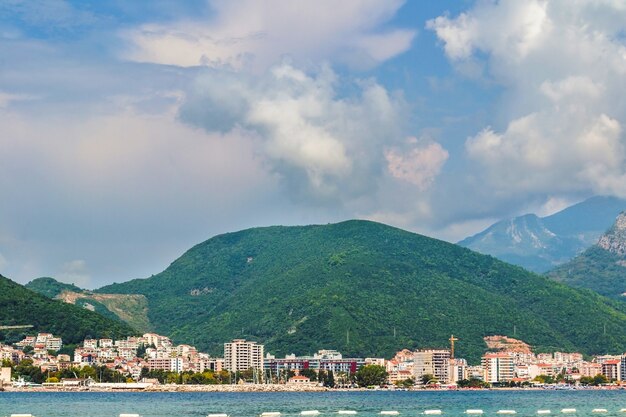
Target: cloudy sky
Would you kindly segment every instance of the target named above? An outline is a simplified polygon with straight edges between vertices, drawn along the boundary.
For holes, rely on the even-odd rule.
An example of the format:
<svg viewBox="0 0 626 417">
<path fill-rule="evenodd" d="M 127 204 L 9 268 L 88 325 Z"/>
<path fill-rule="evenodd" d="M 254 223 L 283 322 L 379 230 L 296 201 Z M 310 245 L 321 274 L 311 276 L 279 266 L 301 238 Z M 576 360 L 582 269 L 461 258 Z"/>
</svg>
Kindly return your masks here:
<svg viewBox="0 0 626 417">
<path fill-rule="evenodd" d="M 548 214 L 595 194 L 626 196 L 626 2 L 621 0 L 487 1 L 317 0 L 313 1 L 271 0 L 108 0 L 0 0 L 0 273 L 23 283 L 39 276 L 51 276 L 89 288 L 158 273 L 185 250 L 215 234 L 263 225 L 326 223 L 353 218 L 372 219 L 454 242 L 500 219 L 528 212 Z"/>
</svg>

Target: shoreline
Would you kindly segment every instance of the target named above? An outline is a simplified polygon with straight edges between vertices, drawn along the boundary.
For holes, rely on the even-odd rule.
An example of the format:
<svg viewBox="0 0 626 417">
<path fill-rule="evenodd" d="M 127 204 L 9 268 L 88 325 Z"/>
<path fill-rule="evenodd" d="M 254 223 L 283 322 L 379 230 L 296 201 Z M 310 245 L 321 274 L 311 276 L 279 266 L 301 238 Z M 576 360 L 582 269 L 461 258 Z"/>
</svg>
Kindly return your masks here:
<svg viewBox="0 0 626 417">
<path fill-rule="evenodd" d="M 387 389 L 349 388 L 333 388 L 314 386 L 297 386 L 264 384 L 228 385 L 187 385 L 165 384 L 141 388 L 126 387 L 120 386 L 106 387 L 3 387 L 5 391 L 0 391 L 0 397 L 2 392 L 11 393 L 46 392 L 55 393 L 78 392 L 92 392 L 96 393 L 107 392 L 143 392 L 148 393 L 179 392 L 183 393 L 188 392 L 259 393 L 279 392 L 284 393 L 292 392 L 297 393 L 332 392 L 455 392 L 507 391 L 563 391 L 558 389 L 535 387 L 518 388 L 514 387 L 503 387 L 483 389 L 462 388 L 456 389 L 421 388 L 417 389 Z M 622 387 L 591 387 L 566 389 L 568 391 L 611 391 L 625 389 Z"/>
</svg>

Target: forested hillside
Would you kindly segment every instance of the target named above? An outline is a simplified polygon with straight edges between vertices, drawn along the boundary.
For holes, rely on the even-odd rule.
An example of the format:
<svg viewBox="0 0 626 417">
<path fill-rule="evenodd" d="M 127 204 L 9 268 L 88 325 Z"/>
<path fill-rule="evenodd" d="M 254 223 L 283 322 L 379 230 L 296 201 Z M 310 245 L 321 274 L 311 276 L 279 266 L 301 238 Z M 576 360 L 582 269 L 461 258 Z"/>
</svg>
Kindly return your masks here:
<svg viewBox="0 0 626 417">
<path fill-rule="evenodd" d="M 324 348 L 339 349 L 346 355 L 389 356 L 398 348 L 446 347 L 451 333 L 459 337 L 457 354 L 476 361 L 485 349 L 482 336 L 496 334 L 512 335 L 515 327 L 517 337 L 539 349 L 580 350 L 586 353 L 623 352 L 626 348 L 626 315 L 619 304 L 589 291 L 580 291 L 462 247 L 380 224 L 366 221 L 350 221 L 320 226 L 256 228 L 217 236 L 192 248 L 161 273 L 152 277 L 108 286 L 99 290 L 104 293 L 144 294 L 148 301 L 148 314 L 155 331 L 172 336 L 178 342 L 193 343 L 216 354 L 221 354 L 224 342 L 238 336 L 265 343 L 267 351 L 280 355 L 291 353 L 306 354 Z"/>
</svg>

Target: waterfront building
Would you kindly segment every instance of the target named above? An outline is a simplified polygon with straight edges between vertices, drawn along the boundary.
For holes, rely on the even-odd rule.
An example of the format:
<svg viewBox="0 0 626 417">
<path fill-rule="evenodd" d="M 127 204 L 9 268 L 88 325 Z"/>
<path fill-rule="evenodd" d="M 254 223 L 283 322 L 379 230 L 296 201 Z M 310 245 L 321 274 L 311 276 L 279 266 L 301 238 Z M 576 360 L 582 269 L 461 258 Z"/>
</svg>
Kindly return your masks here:
<svg viewBox="0 0 626 417">
<path fill-rule="evenodd" d="M 484 371 L 484 381 L 491 383 L 499 383 L 511 381 L 515 376 L 514 360 L 512 356 L 506 353 L 487 353 L 482 358 L 482 364 Z"/>
<path fill-rule="evenodd" d="M 294 354 L 288 355 L 284 358 L 276 358 L 272 355 L 268 354 L 264 360 L 264 369 L 274 375 L 280 375 L 281 371 L 301 371 L 307 369 L 311 369 L 317 372 L 321 370 L 326 372 L 353 374 L 366 364 L 365 358 L 344 358 L 340 352 L 328 350 L 321 350 L 312 356 L 306 356 L 298 357 Z M 380 364 L 380 359 L 374 361 Z"/>
<path fill-rule="evenodd" d="M 149 370 L 161 370 L 180 373 L 184 370 L 184 363 L 183 358 L 177 357 L 176 358 L 152 359 L 148 360 L 148 366 Z"/>
<path fill-rule="evenodd" d="M 612 359 L 610 360 L 606 360 L 601 363 L 601 373 L 610 381 L 621 381 L 621 359 Z"/>
<path fill-rule="evenodd" d="M 602 373 L 602 368 L 601 364 L 593 362 L 583 362 L 583 363 L 579 369 L 580 375 L 583 376 L 590 377 L 594 377 L 597 375 Z"/>
<path fill-rule="evenodd" d="M 244 339 L 234 339 L 232 342 L 224 344 L 224 365 L 225 369 L 232 372 L 245 371 L 250 369 L 263 370 L 263 366 L 264 346 L 251 341 L 247 341 Z"/>
<path fill-rule="evenodd" d="M 450 350 L 444 349 L 436 350 L 431 349 L 427 350 L 419 350 L 414 353 L 414 362 L 413 367 L 415 380 L 418 384 L 422 382 L 422 378 L 426 375 L 432 375 L 439 383 L 446 384 L 451 382 L 450 375 Z"/>
</svg>

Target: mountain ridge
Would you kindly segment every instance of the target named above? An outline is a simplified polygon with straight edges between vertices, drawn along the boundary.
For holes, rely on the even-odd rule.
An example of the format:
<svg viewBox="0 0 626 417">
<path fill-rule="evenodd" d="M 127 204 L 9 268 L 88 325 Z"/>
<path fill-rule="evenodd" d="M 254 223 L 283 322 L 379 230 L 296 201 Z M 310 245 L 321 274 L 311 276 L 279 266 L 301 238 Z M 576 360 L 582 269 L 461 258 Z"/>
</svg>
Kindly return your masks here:
<svg viewBox="0 0 626 417">
<path fill-rule="evenodd" d="M 136 334 L 136 331 L 126 324 L 119 321 L 112 320 L 90 311 L 60 301 L 56 301 L 32 291 L 17 283 L 5 277 L 0 274 L 0 325 L 33 325 L 33 329 L 13 331 L 0 331 L 1 340 L 23 334 L 37 332 L 48 332 L 63 338 L 64 344 L 75 344 L 80 342 L 86 337 L 120 337 Z"/>
<path fill-rule="evenodd" d="M 150 332 L 152 327 L 147 316 L 147 301 L 144 296 L 131 294 L 127 295 L 119 294 L 97 294 L 91 291 L 80 288 L 73 284 L 69 284 L 60 282 L 51 277 L 41 277 L 33 280 L 25 285 L 26 288 L 53 299 L 63 301 L 67 303 L 79 306 L 95 312 L 105 317 L 122 321 L 141 332 Z"/>
<path fill-rule="evenodd" d="M 244 337 L 265 343 L 267 350 L 278 355 L 293 353 L 306 354 L 324 348 L 339 349 L 347 355 L 388 356 L 403 347 L 446 346 L 450 333 L 460 336 L 459 354 L 476 361 L 484 350 L 483 336 L 498 334 L 511 336 L 515 327 L 518 336 L 540 349 L 580 350 L 586 353 L 626 350 L 626 337 L 619 329 L 626 325 L 626 314 L 621 305 L 588 291 L 575 290 L 495 259 L 452 244 L 374 222 L 352 220 L 336 224 L 305 226 L 278 226 L 250 229 L 216 236 L 191 248 L 160 274 L 100 288 L 95 293 L 143 294 L 148 300 L 148 315 L 157 332 L 168 335 L 178 342 L 194 342 L 199 348 L 219 355 L 225 340 Z M 605 325 L 616 331 L 604 335 L 601 330 Z"/>
<path fill-rule="evenodd" d="M 599 238 L 597 243 L 567 263 L 556 268 L 547 274 L 551 279 L 579 288 L 588 288 L 605 296 L 625 301 L 626 287 L 626 212 L 621 212 L 609 230 Z"/>
<path fill-rule="evenodd" d="M 626 201 L 614 197 L 596 196 L 566 208 L 549 216 L 541 217 L 534 214 L 528 214 L 496 222 L 483 231 L 459 241 L 458 244 L 513 264 L 521 266 L 534 272 L 543 273 L 567 262 L 594 244 L 597 240 L 611 225 L 618 214 L 626 208 Z"/>
</svg>

